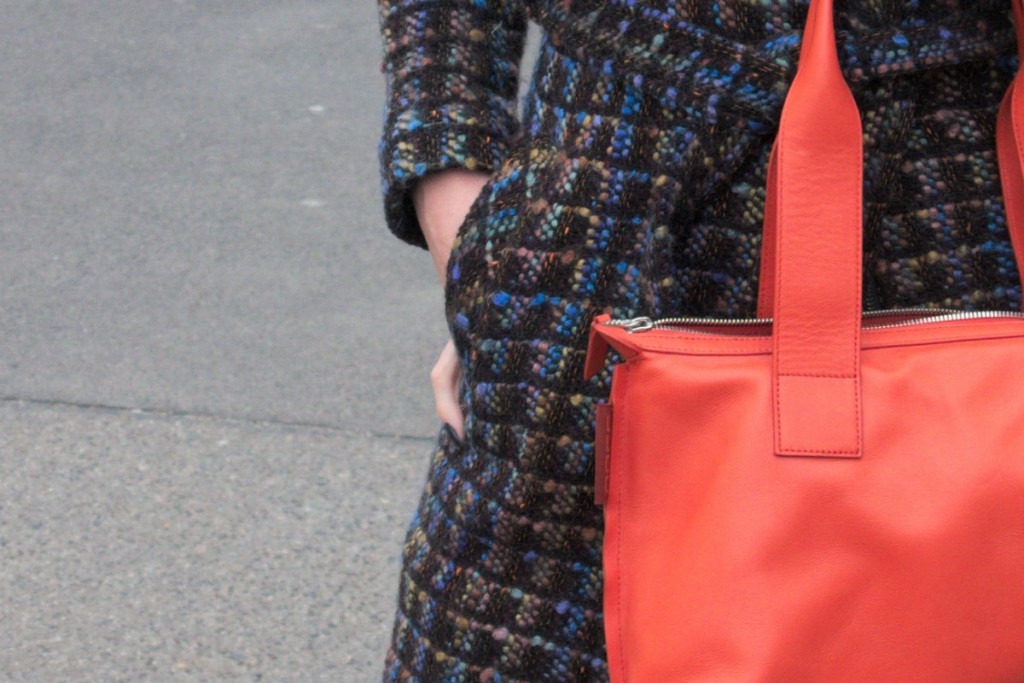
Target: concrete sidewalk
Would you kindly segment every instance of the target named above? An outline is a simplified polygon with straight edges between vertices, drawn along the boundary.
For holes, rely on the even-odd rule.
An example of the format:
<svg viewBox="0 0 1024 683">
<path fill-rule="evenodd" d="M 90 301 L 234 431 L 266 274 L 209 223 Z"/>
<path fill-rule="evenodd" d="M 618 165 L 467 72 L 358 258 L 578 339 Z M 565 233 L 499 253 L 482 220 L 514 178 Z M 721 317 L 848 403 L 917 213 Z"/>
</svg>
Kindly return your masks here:
<svg viewBox="0 0 1024 683">
<path fill-rule="evenodd" d="M 0 595 L 0 681 L 370 681 L 378 678 L 395 594 L 401 533 L 422 484 L 424 441 L 356 435 L 339 430 L 138 411 L 109 410 L 6 401 L 0 407 Z"/>
<path fill-rule="evenodd" d="M 355 0 L 210 1 L 15 0 L 6 4 L 0 28 L 0 140 L 0 501 L 0 682 L 223 681 L 378 681 L 392 616 L 401 540 L 417 501 L 437 428 L 427 374 L 446 338 L 441 292 L 427 255 L 393 239 L 382 223 L 376 153 L 383 92 L 375 5 Z"/>
</svg>

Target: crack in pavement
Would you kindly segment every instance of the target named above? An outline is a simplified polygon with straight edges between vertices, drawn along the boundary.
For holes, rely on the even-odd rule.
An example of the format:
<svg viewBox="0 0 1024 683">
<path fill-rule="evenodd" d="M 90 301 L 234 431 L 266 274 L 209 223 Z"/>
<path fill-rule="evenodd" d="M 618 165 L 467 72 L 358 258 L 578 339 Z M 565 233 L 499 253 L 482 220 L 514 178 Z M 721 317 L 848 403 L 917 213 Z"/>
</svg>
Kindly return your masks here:
<svg viewBox="0 0 1024 683">
<path fill-rule="evenodd" d="M 422 435 L 383 433 L 368 431 L 355 431 L 327 423 L 306 421 L 283 420 L 272 418 L 245 417 L 221 414 L 146 407 L 128 406 L 82 402 L 60 399 L 53 399 L 11 396 L 0 396 L 0 400 L 3 404 L 20 403 L 43 406 L 61 407 L 108 412 L 115 412 L 166 417 L 182 417 L 242 423 L 258 426 L 273 426 L 322 430 L 342 434 L 372 438 L 394 439 L 403 441 L 432 442 L 434 438 Z"/>
</svg>

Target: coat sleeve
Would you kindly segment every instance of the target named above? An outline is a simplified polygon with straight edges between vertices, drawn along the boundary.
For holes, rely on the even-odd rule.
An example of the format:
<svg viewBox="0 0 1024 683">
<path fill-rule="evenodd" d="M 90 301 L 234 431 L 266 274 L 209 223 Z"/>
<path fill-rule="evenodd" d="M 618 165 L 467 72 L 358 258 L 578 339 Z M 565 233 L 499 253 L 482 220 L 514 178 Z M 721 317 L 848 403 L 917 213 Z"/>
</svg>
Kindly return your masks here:
<svg viewBox="0 0 1024 683">
<path fill-rule="evenodd" d="M 456 167 L 485 171 L 493 170 L 505 156 L 508 143 L 519 124 L 516 115 L 519 63 L 522 54 L 526 20 L 518 0 L 378 0 L 386 91 L 384 129 L 379 144 L 385 221 L 392 232 L 404 241 L 422 247 L 426 245 L 410 199 L 410 191 L 417 180 L 430 172 Z"/>
</svg>

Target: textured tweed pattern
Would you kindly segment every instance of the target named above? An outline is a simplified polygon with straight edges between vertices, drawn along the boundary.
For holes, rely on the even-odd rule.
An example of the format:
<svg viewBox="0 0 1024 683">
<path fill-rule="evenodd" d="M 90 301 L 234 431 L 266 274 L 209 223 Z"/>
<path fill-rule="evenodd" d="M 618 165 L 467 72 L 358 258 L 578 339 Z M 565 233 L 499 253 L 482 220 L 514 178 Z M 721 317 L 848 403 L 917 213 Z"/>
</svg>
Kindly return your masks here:
<svg viewBox="0 0 1024 683">
<path fill-rule="evenodd" d="M 592 502 L 594 404 L 607 395 L 608 372 L 586 383 L 581 378 L 588 326 L 595 314 L 749 316 L 754 312 L 768 150 L 793 66 L 806 2 L 550 2 L 528 7 L 547 32 L 520 124 L 511 116 L 516 52 L 521 45 L 522 10 L 506 3 L 384 3 L 382 7 L 391 90 L 382 153 L 388 222 L 399 237 L 421 243 L 406 193 L 417 176 L 452 165 L 494 169 L 461 228 L 449 265 L 445 313 L 465 370 L 462 398 L 468 421 L 464 443 L 443 427 L 403 554 L 398 610 L 385 681 L 589 682 L 607 680 L 601 616 L 601 511 Z M 1005 226 L 993 143 L 996 108 L 1015 66 L 1004 3 L 931 3 L 839 3 L 846 68 L 863 115 L 865 134 L 865 296 L 868 309 L 931 305 L 979 309 L 1018 308 L 1020 289 Z M 434 77 L 461 80 L 461 91 L 417 87 Z M 492 37 L 486 46 L 472 45 L 474 28 Z M 448 58 L 472 53 L 471 66 Z"/>
</svg>

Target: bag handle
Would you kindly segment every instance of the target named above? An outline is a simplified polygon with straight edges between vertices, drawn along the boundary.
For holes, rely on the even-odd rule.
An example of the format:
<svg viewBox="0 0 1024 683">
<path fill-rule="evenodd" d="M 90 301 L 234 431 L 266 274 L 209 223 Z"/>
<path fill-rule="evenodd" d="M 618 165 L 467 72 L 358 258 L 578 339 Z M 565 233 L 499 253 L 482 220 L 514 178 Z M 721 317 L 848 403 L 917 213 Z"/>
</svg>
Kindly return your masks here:
<svg viewBox="0 0 1024 683">
<path fill-rule="evenodd" d="M 785 103 L 770 162 L 765 217 L 759 316 L 773 316 L 773 393 L 776 454 L 790 456 L 860 457 L 861 453 L 860 358 L 863 198 L 862 130 L 858 108 L 840 69 L 836 44 L 832 0 L 811 0 L 797 72 Z M 1019 270 L 1024 273 L 1024 100 L 1024 88 L 1014 79 L 1001 105 L 997 129 L 998 155 L 1010 231 Z M 1024 59 L 1024 15 L 1020 0 L 1013 0 L 1019 52 Z"/>
<path fill-rule="evenodd" d="M 832 0 L 812 0 L 802 43 L 797 73 L 785 102 L 773 152 L 775 185 L 771 205 L 775 253 L 773 349 L 775 448 L 777 455 L 857 457 L 861 454 L 860 405 L 860 359 L 862 192 L 862 135 L 859 111 L 839 66 L 833 23 Z"/>
<path fill-rule="evenodd" d="M 1019 69 L 1001 103 L 997 123 L 997 153 L 1001 183 L 1009 231 L 1019 275 L 1024 282 L 1024 86 Z M 1018 52 L 1018 65 L 1024 64 L 1024 1 L 1012 0 Z"/>
<path fill-rule="evenodd" d="M 1024 85 L 1019 85 L 1015 80 L 1008 89 L 998 114 L 997 127 L 997 148 L 1009 233 L 1013 246 L 1018 273 L 1024 280 L 1024 207 L 1019 189 L 1024 187 L 1024 135 L 1022 135 L 1024 115 Z M 773 313 L 775 273 L 775 239 L 776 229 L 771 208 L 776 190 L 776 147 L 773 146 L 769 163 L 764 225 L 763 230 L 757 309 L 757 318 L 771 318 Z M 1024 7 L 1019 0 L 1013 0 L 1012 5 L 1015 17 L 1019 63 L 1024 64 Z"/>
</svg>

